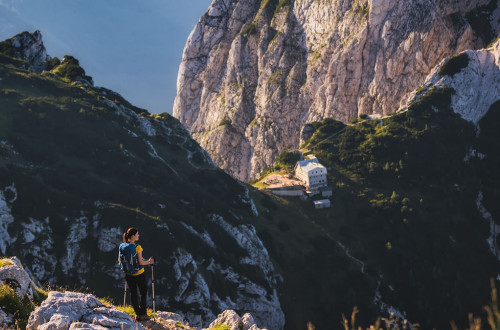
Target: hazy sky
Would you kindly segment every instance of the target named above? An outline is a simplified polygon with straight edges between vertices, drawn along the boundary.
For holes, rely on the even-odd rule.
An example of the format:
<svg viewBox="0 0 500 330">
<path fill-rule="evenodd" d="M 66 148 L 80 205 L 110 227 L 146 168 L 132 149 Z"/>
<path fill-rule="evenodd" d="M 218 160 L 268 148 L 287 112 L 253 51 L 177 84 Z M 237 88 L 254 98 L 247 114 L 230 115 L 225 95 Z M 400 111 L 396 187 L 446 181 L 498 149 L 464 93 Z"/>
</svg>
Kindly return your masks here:
<svg viewBox="0 0 500 330">
<path fill-rule="evenodd" d="M 171 112 L 176 92 L 176 79 L 184 45 L 191 31 L 213 0 L 0 0 L 0 40 L 4 40 L 24 31 L 41 31 L 46 49 L 50 56 L 61 58 L 65 55 L 72 55 L 78 59 L 88 75 L 93 77 L 95 85 L 111 89 L 119 93 L 136 106 L 145 108 L 154 113 Z"/>
</svg>

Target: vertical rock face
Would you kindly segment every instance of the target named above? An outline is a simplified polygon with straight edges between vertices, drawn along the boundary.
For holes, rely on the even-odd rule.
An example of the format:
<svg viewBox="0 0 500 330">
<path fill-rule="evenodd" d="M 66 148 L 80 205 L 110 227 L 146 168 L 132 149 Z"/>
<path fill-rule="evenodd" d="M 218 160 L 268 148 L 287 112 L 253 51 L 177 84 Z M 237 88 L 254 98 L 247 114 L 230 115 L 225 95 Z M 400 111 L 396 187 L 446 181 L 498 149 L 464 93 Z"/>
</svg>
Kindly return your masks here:
<svg viewBox="0 0 500 330">
<path fill-rule="evenodd" d="M 280 152 L 299 145 L 301 127 L 308 122 L 328 117 L 347 122 L 362 114 L 388 114 L 394 112 L 402 105 L 406 95 L 424 82 L 431 69 L 446 57 L 467 49 L 482 48 L 498 31 L 498 5 L 496 1 L 448 1 L 426 0 L 410 1 L 380 0 L 254 0 L 250 1 L 214 0 L 191 34 L 185 48 L 178 78 L 178 93 L 174 106 L 174 114 L 190 131 L 193 136 L 211 155 L 216 164 L 238 179 L 245 181 L 251 179 L 272 163 Z"/>
<path fill-rule="evenodd" d="M 455 112 L 461 115 L 462 118 L 471 122 L 477 125 L 482 118 L 487 114 L 493 104 L 500 100 L 500 41 L 497 41 L 488 48 L 475 51 L 469 50 L 457 56 L 445 59 L 435 68 L 431 72 L 427 78 L 423 87 L 424 89 L 451 87 L 455 92 L 452 98 L 452 107 Z M 413 100 L 418 98 L 418 91 L 414 91 L 409 96 L 409 103 Z M 460 65 L 461 58 L 463 61 L 462 65 Z M 445 70 L 447 67 L 452 69 Z"/>
<path fill-rule="evenodd" d="M 0 51 L 6 53 L 10 56 L 22 59 L 27 61 L 35 72 L 42 72 L 47 66 L 46 62 L 51 58 L 47 53 L 42 41 L 42 34 L 38 30 L 32 33 L 24 32 L 4 42 L 0 46 Z"/>
</svg>

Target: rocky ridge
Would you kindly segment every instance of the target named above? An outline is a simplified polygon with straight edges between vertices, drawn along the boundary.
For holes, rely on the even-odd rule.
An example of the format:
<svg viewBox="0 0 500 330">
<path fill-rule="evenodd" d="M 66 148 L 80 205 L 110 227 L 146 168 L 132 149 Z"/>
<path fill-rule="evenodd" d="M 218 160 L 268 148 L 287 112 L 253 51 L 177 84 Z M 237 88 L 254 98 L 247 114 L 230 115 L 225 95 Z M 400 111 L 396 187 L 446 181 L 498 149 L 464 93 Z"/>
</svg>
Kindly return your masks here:
<svg viewBox="0 0 500 330">
<path fill-rule="evenodd" d="M 193 140 L 179 122 L 168 114 L 151 115 L 145 110 L 133 106 L 117 93 L 81 80 L 83 71 L 76 59 L 68 56 L 62 61 L 55 61 L 52 68 L 38 74 L 28 61 L 8 55 L 17 36 L 0 44 L 4 52 L 0 53 L 0 155 L 0 249 L 2 254 L 19 255 L 38 281 L 71 286 L 90 286 L 108 296 L 119 296 L 123 289 L 123 276 L 116 263 L 116 253 L 122 234 L 128 227 L 137 226 L 148 240 L 142 243 L 149 256 L 152 252 L 160 263 L 154 270 L 158 281 L 156 302 L 159 308 L 182 312 L 190 324 L 201 327 L 209 324 L 218 314 L 226 309 L 249 311 L 259 323 L 279 330 L 285 323 L 277 291 L 280 279 L 271 262 L 268 253 L 249 220 L 259 215 L 247 187 L 237 182 L 214 166 L 208 154 Z M 40 54 L 40 61 L 46 60 L 43 44 L 39 43 L 33 54 Z"/>
<path fill-rule="evenodd" d="M 0 52 L 5 53 L 9 56 L 27 61 L 30 68 L 36 72 L 41 72 L 47 68 L 47 63 L 51 58 L 47 53 L 42 41 L 42 34 L 38 30 L 32 33 L 24 32 L 10 39 L 0 46 Z"/>
<path fill-rule="evenodd" d="M 129 315 L 114 308 L 107 307 L 91 294 L 87 294 L 74 292 L 64 292 L 50 291 L 48 297 L 36 310 L 31 313 L 28 324 L 27 329 L 112 329 L 114 328 L 132 330 L 146 330 L 143 326 L 133 321 Z"/>
<path fill-rule="evenodd" d="M 464 119 L 477 125 L 480 120 L 484 117 L 492 105 L 500 99 L 500 41 L 497 41 L 487 48 L 474 51 L 469 50 L 457 56 L 445 59 L 430 72 L 421 88 L 410 93 L 408 97 L 407 105 L 418 98 L 423 92 L 432 88 L 452 88 L 455 92 L 452 98 L 452 109 Z M 451 66 L 457 66 L 456 73 L 446 74 L 441 72 L 446 65 Z M 463 67 L 459 66 L 460 56 L 465 56 Z"/>
<path fill-rule="evenodd" d="M 157 329 L 171 329 L 180 327 L 190 329 L 180 314 L 161 311 L 157 312 L 155 321 L 147 321 L 143 324 L 136 322 L 127 314 L 111 306 L 104 304 L 93 295 L 84 293 L 65 291 L 50 291 L 46 299 L 30 314 L 26 329 L 67 329 L 71 330 L 82 329 L 93 329 L 100 330 L 111 329 L 134 330 Z M 27 298 L 28 301 L 33 301 L 33 292 L 36 287 L 33 281 L 23 267 L 18 258 L 14 257 L 7 259 L 2 259 L 2 263 L 7 265 L 0 268 L 0 280 L 4 283 L 15 288 L 16 294 L 21 300 Z M 245 314 L 241 319 L 233 310 L 226 310 L 215 320 L 211 323 L 208 329 L 221 325 L 227 326 L 233 329 L 241 329 L 242 324 L 244 330 L 259 330 L 250 314 Z M 15 328 L 14 316 L 6 313 L 0 308 L 0 326 L 4 329 Z"/>
<path fill-rule="evenodd" d="M 408 94 L 423 83 L 430 72 L 444 58 L 465 50 L 482 48 L 499 34 L 499 11 L 497 1 L 446 1 L 424 0 L 407 2 L 372 0 L 354 0 L 339 2 L 316 0 L 262 0 L 246 1 L 214 0 L 191 34 L 186 44 L 178 78 L 178 93 L 174 106 L 174 114 L 189 130 L 193 136 L 210 154 L 215 163 L 233 176 L 244 181 L 254 178 L 274 161 L 278 154 L 287 149 L 298 147 L 301 129 L 306 123 L 328 117 L 348 122 L 362 114 L 386 115 L 397 111 L 404 103 Z"/>
</svg>

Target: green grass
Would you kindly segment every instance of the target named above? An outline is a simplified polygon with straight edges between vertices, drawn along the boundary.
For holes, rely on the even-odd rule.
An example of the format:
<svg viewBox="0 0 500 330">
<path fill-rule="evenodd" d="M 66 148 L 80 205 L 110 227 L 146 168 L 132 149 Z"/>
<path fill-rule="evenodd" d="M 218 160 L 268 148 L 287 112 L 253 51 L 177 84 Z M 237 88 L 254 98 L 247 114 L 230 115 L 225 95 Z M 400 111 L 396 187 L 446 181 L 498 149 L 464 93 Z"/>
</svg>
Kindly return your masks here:
<svg viewBox="0 0 500 330">
<path fill-rule="evenodd" d="M 500 214 L 500 209 L 495 202 L 499 197 L 500 176 L 495 169 L 500 167 L 500 157 L 495 157 L 499 142 L 500 106 L 495 104 L 480 124 L 481 132 L 477 138 L 473 126 L 451 110 L 450 103 L 455 90 L 430 88 L 410 105 L 407 112 L 379 120 L 372 120 L 346 127 L 332 120 L 310 123 L 314 130 L 311 139 L 306 144 L 328 170 L 329 186 L 333 188 L 332 208 L 316 212 L 309 201 L 270 196 L 266 199 L 258 199 L 259 212 L 264 216 L 257 226 L 260 234 L 288 284 L 283 290 L 281 303 L 287 314 L 287 324 L 297 324 L 304 328 L 308 320 L 320 328 L 329 328 L 329 323 L 322 317 L 325 313 L 350 314 L 353 305 L 363 312 L 358 315 L 360 324 L 368 324 L 381 315 L 370 303 L 369 291 L 373 293 L 382 274 L 380 290 L 385 303 L 396 305 L 411 315 L 410 321 L 421 323 L 423 328 L 443 328 L 449 326 L 448 319 L 454 319 L 461 327 L 467 323 L 467 312 L 478 312 L 488 294 L 487 279 L 498 274 L 500 266 L 483 239 L 488 236 L 488 225 L 478 212 L 475 203 L 479 189 L 485 194 L 484 205 L 493 215 Z M 360 274 L 360 266 L 348 259 L 333 239 L 349 247 L 350 254 L 365 262 L 365 274 Z M 470 147 L 488 155 L 487 160 L 464 162 L 464 157 Z M 323 140 L 343 126 L 346 130 L 327 141 Z M 293 299 L 301 296 L 301 309 L 296 307 Z M 316 293 L 321 291 L 329 292 L 318 301 Z M 307 291 L 300 289 L 301 283 L 308 283 Z M 343 287 L 338 283 L 350 283 L 349 288 Z"/>
<path fill-rule="evenodd" d="M 260 9 L 256 16 L 251 23 L 246 26 L 241 32 L 242 36 L 246 38 L 259 33 L 258 29 L 260 20 L 264 18 L 271 20 L 280 12 L 282 8 L 286 7 L 290 7 L 290 0 L 262 0 L 260 5 Z M 269 43 L 275 39 L 273 38 Z"/>
<path fill-rule="evenodd" d="M 500 41 L 500 36 L 499 36 L 491 42 L 486 48 L 490 48 L 493 47 L 494 44 L 498 42 L 499 39 Z"/>
<path fill-rule="evenodd" d="M 334 120 L 330 118 L 327 118 L 321 121 L 306 124 L 314 129 L 314 132 L 310 139 L 304 144 L 303 148 L 310 148 L 322 142 L 330 136 L 340 131 L 345 128 L 345 124 L 339 121 Z"/>
<path fill-rule="evenodd" d="M 418 87 L 416 91 L 416 94 L 421 94 L 427 90 L 427 86 L 423 85 L 422 85 Z"/>
<path fill-rule="evenodd" d="M 218 325 L 209 329 L 213 330 L 229 330 L 232 328 L 228 325 Z"/>
<path fill-rule="evenodd" d="M 15 264 L 9 259 L 5 258 L 4 259 L 0 259 L 0 268 L 8 266 L 11 266 Z"/>
<path fill-rule="evenodd" d="M 301 155 L 300 151 L 294 150 L 286 150 L 280 154 L 277 159 L 275 169 L 277 165 L 280 168 L 284 169 L 288 172 L 293 172 L 293 170 L 298 160 L 299 162 Z"/>
<path fill-rule="evenodd" d="M 166 278 L 175 277 L 169 251 L 185 248 L 198 260 L 209 260 L 214 257 L 214 250 L 201 238 L 180 225 L 180 220 L 201 233 L 207 231 L 217 246 L 216 255 L 218 262 L 246 275 L 253 283 L 261 283 L 265 289 L 273 290 L 257 267 L 242 265 L 239 260 L 248 255 L 230 235 L 208 220 L 211 214 L 219 214 L 228 222 L 234 224 L 249 223 L 253 217 L 250 205 L 243 202 L 245 187 L 203 160 L 202 150 L 177 120 L 168 114 L 150 115 L 142 109 L 134 107 L 119 95 L 103 88 L 73 86 L 67 78 L 48 74 L 35 74 L 12 65 L 13 61 L 2 62 L 0 57 L 0 140 L 8 141 L 12 148 L 0 147 L 0 185 L 2 189 L 14 183 L 19 194 L 11 213 L 17 220 L 9 226 L 9 231 L 22 237 L 23 223 L 29 223 L 30 219 L 50 219 L 50 224 L 30 243 L 40 247 L 50 238 L 55 244 L 46 250 L 50 256 L 64 250 L 64 245 L 75 219 L 82 217 L 82 209 L 87 216 L 99 214 L 99 226 L 103 228 L 136 226 L 140 228 L 143 246 L 147 254 L 158 254 L 160 263 L 154 270 Z M 116 281 L 101 270 L 114 266 L 115 251 L 102 253 L 95 241 L 81 241 L 81 252 L 75 258 L 91 256 L 92 260 L 83 276 L 76 267 L 66 273 L 57 271 L 38 280 L 43 282 L 50 278 L 62 286 L 72 287 L 82 279 L 100 296 L 120 297 L 123 293 L 112 284 Z M 213 291 L 221 296 L 236 299 L 237 288 L 227 284 L 205 268 L 209 264 L 199 264 L 198 268 Z M 29 268 L 36 262 L 49 271 L 52 265 L 35 254 L 20 239 L 9 247 L 13 253 L 23 258 Z M 123 117 L 104 99 L 129 108 L 157 129 L 156 136 L 148 136 L 142 132 L 139 119 Z M 194 308 L 179 305 L 166 287 L 159 290 L 174 308 Z M 153 157 L 150 144 L 163 160 Z M 157 227 L 168 224 L 169 230 Z M 116 235 L 117 242 L 121 241 L 120 235 Z"/>
<path fill-rule="evenodd" d="M 257 33 L 258 20 L 254 20 L 243 29 L 241 33 L 245 38 L 247 38 Z"/>
<path fill-rule="evenodd" d="M 218 126 L 231 126 L 232 122 L 230 118 L 226 116 L 219 122 Z"/>
<path fill-rule="evenodd" d="M 276 6 L 274 14 L 275 17 L 278 14 L 281 9 L 282 8 L 286 6 L 290 6 L 291 2 L 291 0 L 279 0 L 279 2 Z"/>
<path fill-rule="evenodd" d="M 368 3 L 367 3 L 363 5 L 358 4 L 354 10 L 356 13 L 365 18 L 368 18 L 370 11 L 370 7 Z"/>
<path fill-rule="evenodd" d="M 72 81 L 79 79 L 84 79 L 92 83 L 92 78 L 86 75 L 84 69 L 80 66 L 79 61 L 72 56 L 65 55 L 62 61 L 54 60 L 49 62 L 49 66 L 53 66 L 51 72 L 61 77 L 66 78 Z"/>
<path fill-rule="evenodd" d="M 125 304 L 125 310 L 123 304 L 116 305 L 113 299 L 109 297 L 104 297 L 106 298 L 98 298 L 98 300 L 106 306 L 118 309 L 119 310 L 124 312 L 133 318 L 134 317 L 136 316 L 135 312 L 132 306 L 128 304 Z M 153 312 L 152 308 L 147 308 L 147 315 L 153 317 Z"/>
<path fill-rule="evenodd" d="M 43 289 L 38 287 L 35 287 L 34 297 L 33 302 L 36 306 L 39 306 L 48 296 L 49 291 Z"/>
<path fill-rule="evenodd" d="M 36 306 L 26 297 L 22 299 L 17 296 L 14 290 L 10 286 L 5 284 L 1 284 L 0 289 L 0 309 L 6 313 L 14 316 L 13 320 L 14 320 L 16 327 L 21 329 L 25 329 L 27 324 L 30 313 L 34 310 Z"/>
</svg>

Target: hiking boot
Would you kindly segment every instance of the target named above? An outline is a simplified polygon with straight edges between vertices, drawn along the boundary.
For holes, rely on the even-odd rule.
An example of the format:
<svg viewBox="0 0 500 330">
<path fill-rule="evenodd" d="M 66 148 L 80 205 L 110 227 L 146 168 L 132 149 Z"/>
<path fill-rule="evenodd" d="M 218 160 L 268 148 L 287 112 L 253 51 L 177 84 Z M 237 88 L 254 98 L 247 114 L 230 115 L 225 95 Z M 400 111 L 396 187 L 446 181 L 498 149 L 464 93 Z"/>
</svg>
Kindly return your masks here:
<svg viewBox="0 0 500 330">
<path fill-rule="evenodd" d="M 151 319 L 151 317 L 147 315 L 137 315 L 136 319 L 140 321 L 147 321 Z"/>
</svg>

